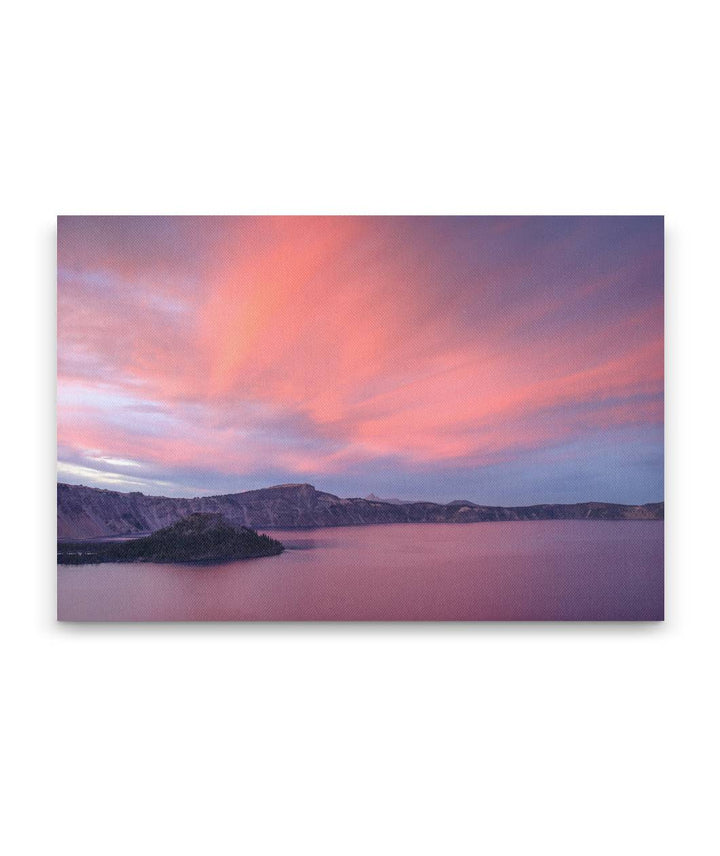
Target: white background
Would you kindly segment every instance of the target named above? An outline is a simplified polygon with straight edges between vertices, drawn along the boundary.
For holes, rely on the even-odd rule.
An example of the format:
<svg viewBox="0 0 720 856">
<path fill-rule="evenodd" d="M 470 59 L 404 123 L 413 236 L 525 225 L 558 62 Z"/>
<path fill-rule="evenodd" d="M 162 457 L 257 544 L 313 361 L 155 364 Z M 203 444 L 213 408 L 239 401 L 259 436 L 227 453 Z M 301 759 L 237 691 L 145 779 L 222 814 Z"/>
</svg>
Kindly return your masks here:
<svg viewBox="0 0 720 856">
<path fill-rule="evenodd" d="M 3 528 L 2 641 L 2 841 L 8 854 L 508 854 L 703 854 L 717 852 L 717 687 L 718 565 L 717 455 L 718 223 L 717 43 L 711 4 L 650 2 L 358 3 L 76 2 L 15 4 L 4 11 L 2 63 L 2 164 Z M 54 216 L 61 213 L 665 213 L 667 237 L 667 622 L 658 625 L 110 626 L 57 625 L 54 620 Z"/>
</svg>

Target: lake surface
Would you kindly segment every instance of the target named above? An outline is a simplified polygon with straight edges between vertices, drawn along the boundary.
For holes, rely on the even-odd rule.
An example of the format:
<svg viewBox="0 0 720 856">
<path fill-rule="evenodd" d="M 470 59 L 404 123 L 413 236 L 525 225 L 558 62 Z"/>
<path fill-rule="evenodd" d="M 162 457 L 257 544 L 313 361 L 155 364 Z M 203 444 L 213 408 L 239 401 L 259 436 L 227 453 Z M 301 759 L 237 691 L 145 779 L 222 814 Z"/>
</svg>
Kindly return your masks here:
<svg viewBox="0 0 720 856">
<path fill-rule="evenodd" d="M 663 522 L 647 521 L 540 521 L 460 524 L 400 524 L 269 533 L 289 548 L 279 556 L 206 566 L 154 564 L 115 564 L 58 566 L 58 619 L 89 621 L 122 620 L 657 620 L 663 618 Z"/>
</svg>

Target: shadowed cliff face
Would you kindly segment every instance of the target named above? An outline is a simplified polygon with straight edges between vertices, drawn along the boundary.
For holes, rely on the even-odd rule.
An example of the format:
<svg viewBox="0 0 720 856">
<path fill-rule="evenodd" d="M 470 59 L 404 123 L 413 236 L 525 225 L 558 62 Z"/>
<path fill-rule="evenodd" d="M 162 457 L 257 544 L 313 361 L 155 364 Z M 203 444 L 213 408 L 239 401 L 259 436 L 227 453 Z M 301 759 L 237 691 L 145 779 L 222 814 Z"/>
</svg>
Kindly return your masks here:
<svg viewBox="0 0 720 856">
<path fill-rule="evenodd" d="M 147 496 L 141 493 L 123 493 L 75 485 L 57 484 L 57 518 L 59 539 L 78 539 L 152 533 L 194 513 L 221 514 L 230 524 L 258 529 L 284 529 L 413 522 L 462 522 L 563 519 L 618 520 L 658 520 L 664 517 L 664 503 L 632 506 L 592 502 L 572 505 L 541 505 L 511 508 L 482 506 L 470 502 L 456 501 L 446 505 L 428 502 L 399 503 L 357 498 L 344 499 L 318 490 L 308 484 L 281 485 L 258 490 L 212 497 L 178 498 Z"/>
</svg>

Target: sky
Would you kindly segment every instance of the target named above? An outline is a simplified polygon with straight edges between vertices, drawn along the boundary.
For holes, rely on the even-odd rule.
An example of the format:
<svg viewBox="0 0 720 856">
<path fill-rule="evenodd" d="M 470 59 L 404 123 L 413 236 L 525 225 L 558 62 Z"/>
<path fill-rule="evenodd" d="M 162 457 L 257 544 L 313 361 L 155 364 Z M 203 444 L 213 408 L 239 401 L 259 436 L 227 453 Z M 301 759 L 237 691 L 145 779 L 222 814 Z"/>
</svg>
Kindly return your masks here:
<svg viewBox="0 0 720 856">
<path fill-rule="evenodd" d="M 663 493 L 663 219 L 657 217 L 62 217 L 58 219 L 58 479 L 64 482 L 168 496 L 200 496 L 302 481 L 341 496 L 377 496 L 508 505 L 591 500 L 630 503 L 660 501 Z"/>
</svg>

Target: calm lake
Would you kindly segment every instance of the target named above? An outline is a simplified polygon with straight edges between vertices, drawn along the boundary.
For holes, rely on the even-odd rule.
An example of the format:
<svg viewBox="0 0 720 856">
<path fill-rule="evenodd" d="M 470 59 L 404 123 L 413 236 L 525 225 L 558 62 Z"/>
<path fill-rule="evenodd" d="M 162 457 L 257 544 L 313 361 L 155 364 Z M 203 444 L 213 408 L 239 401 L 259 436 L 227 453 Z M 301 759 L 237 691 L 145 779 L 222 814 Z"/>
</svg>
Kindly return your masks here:
<svg viewBox="0 0 720 856">
<path fill-rule="evenodd" d="M 311 531 L 267 532 L 289 548 L 279 556 L 208 566 L 125 564 L 58 566 L 58 619 L 79 621 L 146 620 L 657 620 L 663 617 L 663 523 L 652 521 L 544 521 L 460 524 L 408 524 L 320 529 Z"/>
</svg>

